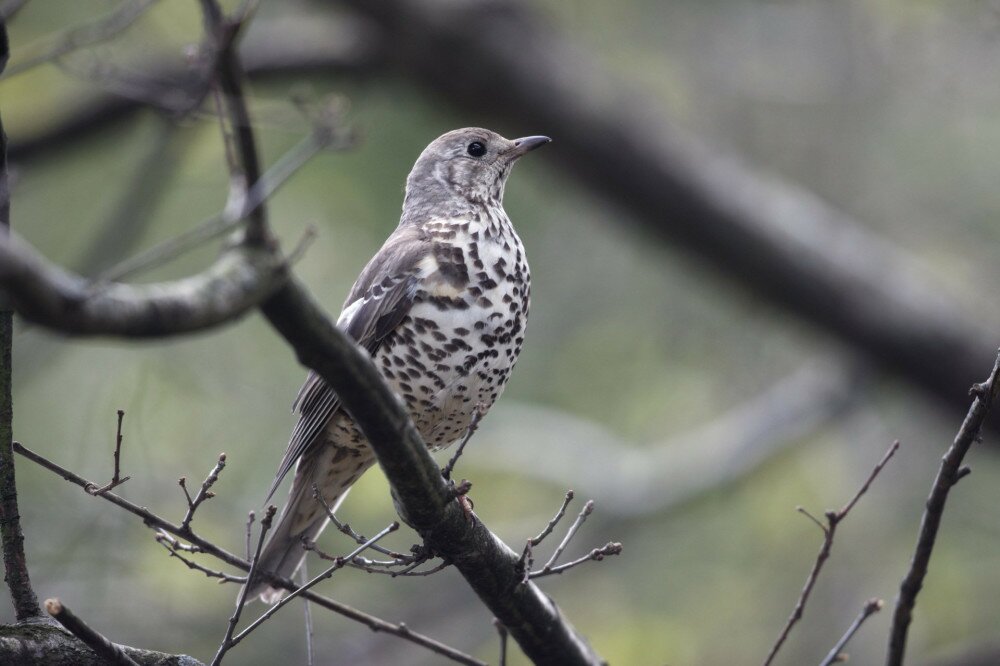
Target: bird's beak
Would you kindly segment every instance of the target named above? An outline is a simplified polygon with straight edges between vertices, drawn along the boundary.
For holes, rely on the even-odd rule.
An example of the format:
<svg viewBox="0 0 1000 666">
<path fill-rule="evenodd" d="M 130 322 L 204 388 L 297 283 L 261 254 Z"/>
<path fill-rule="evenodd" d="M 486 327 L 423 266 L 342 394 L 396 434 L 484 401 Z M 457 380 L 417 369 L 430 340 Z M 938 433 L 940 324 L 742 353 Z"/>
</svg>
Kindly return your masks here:
<svg viewBox="0 0 1000 666">
<path fill-rule="evenodd" d="M 510 149 L 509 154 L 512 158 L 517 158 L 551 141 L 548 136 L 531 136 L 519 138 L 514 140 L 514 146 Z"/>
</svg>

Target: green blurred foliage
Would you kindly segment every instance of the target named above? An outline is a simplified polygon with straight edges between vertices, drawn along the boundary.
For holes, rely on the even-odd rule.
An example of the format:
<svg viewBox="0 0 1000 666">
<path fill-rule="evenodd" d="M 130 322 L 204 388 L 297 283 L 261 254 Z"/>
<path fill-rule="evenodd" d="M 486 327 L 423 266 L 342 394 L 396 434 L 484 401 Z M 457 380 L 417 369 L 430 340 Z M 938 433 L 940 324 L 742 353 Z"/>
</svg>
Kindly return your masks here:
<svg viewBox="0 0 1000 666">
<path fill-rule="evenodd" d="M 541 7 L 610 74 L 596 88 L 624 81 L 676 123 L 818 193 L 911 252 L 968 306 L 996 315 L 999 190 L 995 185 L 1000 101 L 993 64 L 1000 55 L 1000 17 L 996 4 L 785 0 L 548 2 Z M 595 514 L 575 541 L 571 555 L 612 540 L 624 542 L 624 554 L 541 583 L 612 664 L 727 664 L 760 661 L 786 619 L 822 540 L 818 529 L 793 511 L 800 504 L 816 514 L 847 501 L 893 438 L 905 446 L 838 532 L 834 553 L 779 663 L 818 663 L 870 596 L 892 599 L 908 562 L 925 493 L 959 419 L 890 379 L 869 386 L 861 407 L 823 426 L 750 475 L 663 510 L 630 516 Z M 813 358 L 843 355 L 838 343 L 803 326 L 680 251 L 651 244 L 622 223 L 619 209 L 581 189 L 539 155 L 520 164 L 508 188 L 507 209 L 525 241 L 533 269 L 533 305 L 526 349 L 508 390 L 461 463 L 460 474 L 473 480 L 477 513 L 512 546 L 544 526 L 568 486 L 591 497 L 572 477 L 553 484 L 491 465 L 507 447 L 559 447 L 572 457 L 574 444 L 547 433 L 532 441 L 505 441 L 504 427 L 524 404 L 596 424 L 641 448 L 684 433 L 751 398 Z M 304 374 L 291 353 L 258 316 L 209 334 L 157 343 L 67 339 L 21 324 L 15 341 L 16 433 L 26 445 L 96 481 L 110 476 L 115 410 L 126 410 L 123 496 L 179 520 L 185 506 L 175 479 L 202 480 L 221 450 L 230 456 L 215 497 L 198 512 L 195 528 L 231 550 L 242 553 L 246 512 L 260 508 L 293 421 L 288 408 Z M 272 164 L 309 129 L 286 102 L 293 88 L 342 96 L 363 139 L 355 151 L 319 155 L 273 198 L 269 213 L 285 247 L 292 247 L 311 224 L 320 233 L 295 271 L 333 314 L 362 266 L 396 224 L 405 176 L 423 145 L 445 130 L 475 122 L 397 77 L 381 75 L 363 81 L 318 77 L 251 86 L 264 160 Z M 17 472 L 31 573 L 40 597 L 57 596 L 116 642 L 210 658 L 223 634 L 235 593 L 170 560 L 138 521 L 27 463 Z M 190 228 L 224 205 L 227 177 L 217 125 L 209 113 L 165 131 L 164 120 L 149 112 L 14 167 L 13 216 L 15 229 L 55 262 L 78 268 L 83 255 L 100 258 L 91 273 L 123 257 L 102 255 L 102 235 L 123 196 L 144 183 L 140 166 L 167 134 L 165 197 L 140 198 L 131 253 Z M 912 633 L 914 657 L 957 651 L 995 636 L 1000 582 L 999 459 L 986 449 L 973 451 L 974 473 L 953 495 Z M 13 142 L 41 131 L 91 97 L 100 84 L 79 75 L 97 62 L 137 71 L 156 58 L 183 59 L 183 48 L 201 39 L 196 3 L 160 2 L 127 31 L 68 60 L 70 68 L 48 64 L 0 81 L 0 111 Z M 325 588 L 337 598 L 495 661 L 497 647 L 489 616 L 453 571 L 429 579 L 395 580 L 345 571 Z M 439 663 L 434 656 L 318 611 L 317 650 L 338 663 Z M 118 6 L 106 0 L 35 0 L 10 25 L 14 64 L 42 40 Z M 233 653 L 235 664 L 303 663 L 301 611 L 288 608 Z M 376 470 L 357 484 L 342 512 L 359 529 L 371 534 L 394 517 L 385 482 Z M 855 664 L 881 661 L 890 614 L 876 615 L 851 644 Z M 181 276 L 206 266 L 218 251 L 213 245 L 140 277 L 143 281 Z M 259 19 L 298 11 L 309 3 L 262 3 Z M 509 136 L 546 132 L 559 141 L 559 127 L 493 127 Z M 329 533 L 322 542 L 329 552 L 347 551 L 345 538 Z M 414 538 L 404 529 L 390 541 L 404 550 Z M 0 620 L 13 619 L 5 599 Z"/>
</svg>

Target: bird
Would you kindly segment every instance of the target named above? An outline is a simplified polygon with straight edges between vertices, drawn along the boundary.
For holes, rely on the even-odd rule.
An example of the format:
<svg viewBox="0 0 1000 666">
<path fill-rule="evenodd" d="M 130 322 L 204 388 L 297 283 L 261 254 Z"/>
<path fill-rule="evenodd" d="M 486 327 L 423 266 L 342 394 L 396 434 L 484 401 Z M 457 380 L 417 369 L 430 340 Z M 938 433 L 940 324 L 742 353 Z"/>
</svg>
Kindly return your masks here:
<svg viewBox="0 0 1000 666">
<path fill-rule="evenodd" d="M 538 135 L 509 140 L 488 129 L 470 127 L 447 132 L 430 143 L 419 156 L 406 180 L 400 223 L 356 279 L 336 324 L 370 355 L 381 376 L 403 401 L 418 431 L 431 450 L 440 450 L 463 438 L 477 412 L 481 416 L 499 398 L 521 351 L 530 303 L 530 272 L 523 245 L 502 205 L 505 187 L 513 165 L 524 155 L 552 140 Z M 314 541 L 330 520 L 326 509 L 313 494 L 316 488 L 327 507 L 336 510 L 352 486 L 376 461 L 363 433 L 342 406 L 335 392 L 314 371 L 309 374 L 292 407 L 299 415 L 268 495 L 268 501 L 294 466 L 295 472 L 286 503 L 258 560 L 257 569 L 290 578 L 305 559 L 304 541 Z M 284 595 L 261 578 L 250 582 L 245 596 L 273 604 Z"/>
</svg>

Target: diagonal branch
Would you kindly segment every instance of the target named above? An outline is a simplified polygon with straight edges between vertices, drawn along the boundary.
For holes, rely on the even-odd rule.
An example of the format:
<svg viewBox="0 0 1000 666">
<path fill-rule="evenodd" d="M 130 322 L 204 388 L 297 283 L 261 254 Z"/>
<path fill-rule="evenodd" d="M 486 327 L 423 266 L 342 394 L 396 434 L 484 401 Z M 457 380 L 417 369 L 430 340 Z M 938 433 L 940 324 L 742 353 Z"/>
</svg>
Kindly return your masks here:
<svg viewBox="0 0 1000 666">
<path fill-rule="evenodd" d="M 886 666 L 902 666 L 904 657 L 908 631 L 917 596 L 921 589 L 925 578 L 950 489 L 969 473 L 969 468 L 962 466 L 963 459 L 971 447 L 980 437 L 980 433 L 991 406 L 1000 394 L 1000 353 L 997 359 L 986 382 L 974 385 L 970 391 L 974 399 L 953 443 L 943 457 L 926 503 L 915 550 L 909 570 L 901 583 L 892 618 L 886 662 Z"/>
<path fill-rule="evenodd" d="M 600 658 L 561 613 L 555 603 L 532 582 L 523 580 L 523 573 L 518 571 L 519 556 L 500 540 L 480 520 L 468 521 L 400 402 L 382 380 L 370 358 L 329 321 L 307 293 L 295 281 L 290 281 L 262 305 L 263 314 L 294 349 L 301 363 L 317 372 L 341 397 L 347 410 L 361 427 L 391 485 L 403 520 L 413 527 L 436 553 L 453 564 L 529 657 L 537 663 L 599 664 Z"/>
</svg>

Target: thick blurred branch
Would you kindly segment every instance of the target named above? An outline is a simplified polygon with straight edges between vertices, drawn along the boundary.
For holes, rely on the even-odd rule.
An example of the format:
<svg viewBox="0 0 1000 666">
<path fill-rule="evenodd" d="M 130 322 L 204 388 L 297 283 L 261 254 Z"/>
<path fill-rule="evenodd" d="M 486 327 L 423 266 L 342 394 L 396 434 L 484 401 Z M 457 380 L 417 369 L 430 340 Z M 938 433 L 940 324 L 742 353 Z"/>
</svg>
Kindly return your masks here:
<svg viewBox="0 0 1000 666">
<path fill-rule="evenodd" d="M 19 314 L 28 320 L 66 333 L 78 335 L 114 335 L 126 337 L 160 337 L 202 330 L 234 320 L 245 314 L 287 280 L 286 266 L 280 254 L 270 250 L 238 247 L 225 252 L 209 269 L 198 275 L 168 283 L 141 285 L 111 284 L 92 287 L 89 282 L 46 261 L 27 244 L 12 235 L 0 237 L 0 287 Z"/>
<path fill-rule="evenodd" d="M 392 65 L 465 111 L 554 136 L 552 155 L 591 192 L 602 194 L 631 214 L 614 218 L 665 241 L 691 250 L 740 284 L 865 352 L 873 363 L 891 371 L 964 413 L 966 388 L 995 351 L 999 326 L 976 320 L 955 308 L 903 253 L 802 188 L 762 173 L 681 133 L 667 122 L 661 109 L 644 105 L 636 91 L 622 85 L 606 96 L 595 92 L 594 82 L 610 79 L 581 49 L 549 26 L 547 19 L 524 4 L 510 1 L 344 0 L 349 5 L 381 26 L 384 55 Z M 442 62 L 461 62 L 462 67 L 441 67 Z"/>
<path fill-rule="evenodd" d="M 561 487 L 570 485 L 600 499 L 602 512 L 630 518 L 662 513 L 744 476 L 803 441 L 826 424 L 846 418 L 865 398 L 864 371 L 836 358 L 812 362 L 738 405 L 720 404 L 712 421 L 672 436 L 663 441 L 637 445 L 603 427 L 576 416 L 541 407 L 524 405 L 501 406 L 490 427 L 482 428 L 475 460 L 491 469 L 505 469 L 523 475 L 531 475 Z"/>
<path fill-rule="evenodd" d="M 367 21 L 346 16 L 335 19 L 324 15 L 280 17 L 256 21 L 250 25 L 239 43 L 240 60 L 247 75 L 256 79 L 315 73 L 351 76 L 368 73 L 381 63 L 379 41 Z M 34 135 L 17 137 L 10 145 L 10 159 L 16 161 L 28 160 L 62 148 L 70 140 L 83 137 L 119 122 L 129 115 L 151 107 L 170 113 L 188 113 L 191 109 L 191 100 L 202 98 L 205 81 L 201 73 L 193 71 L 190 64 L 179 59 L 175 61 L 149 63 L 142 80 L 127 81 L 111 90 L 96 93 L 92 97 L 71 101 L 75 106 L 60 119 Z"/>
</svg>

